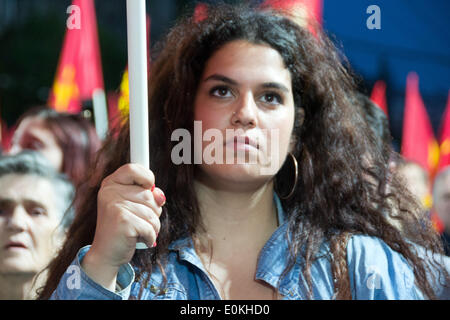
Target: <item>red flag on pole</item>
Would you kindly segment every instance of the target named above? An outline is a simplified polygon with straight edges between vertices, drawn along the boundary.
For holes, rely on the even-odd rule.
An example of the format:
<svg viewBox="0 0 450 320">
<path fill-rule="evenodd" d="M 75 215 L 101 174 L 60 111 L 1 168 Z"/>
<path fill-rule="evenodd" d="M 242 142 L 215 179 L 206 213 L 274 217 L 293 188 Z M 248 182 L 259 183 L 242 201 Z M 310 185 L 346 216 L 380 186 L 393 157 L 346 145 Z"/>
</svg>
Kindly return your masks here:
<svg viewBox="0 0 450 320">
<path fill-rule="evenodd" d="M 380 80 L 375 83 L 373 88 L 372 91 L 370 99 L 378 106 L 383 110 L 386 115 L 387 116 L 388 116 L 388 112 L 386 98 L 386 84 L 384 81 Z"/>
<path fill-rule="evenodd" d="M 444 168 L 450 164 L 450 91 L 449 91 L 447 103 L 446 108 L 441 126 L 440 143 L 440 155 L 438 168 L 437 173 Z"/>
<path fill-rule="evenodd" d="M 262 7 L 268 7 L 276 9 L 283 10 L 290 12 L 296 17 L 296 22 L 300 25 L 305 27 L 308 26 L 312 33 L 315 34 L 314 27 L 315 24 L 322 25 L 323 7 L 323 0 L 267 0 L 263 3 Z"/>
<path fill-rule="evenodd" d="M 55 80 L 49 98 L 48 104 L 58 111 L 77 113 L 81 111 L 83 100 L 92 100 L 94 93 L 97 89 L 104 90 L 100 51 L 98 38 L 96 17 L 94 0 L 73 0 L 72 5 L 68 9 L 69 17 L 67 21 L 67 28 Z"/>
<path fill-rule="evenodd" d="M 439 147 L 434 135 L 432 127 L 424 104 L 419 91 L 419 82 L 417 74 L 412 72 L 408 75 L 407 80 L 405 104 L 403 128 L 402 147 L 401 152 L 404 158 L 417 163 L 427 170 L 431 179 L 434 177 L 439 159 Z"/>
</svg>

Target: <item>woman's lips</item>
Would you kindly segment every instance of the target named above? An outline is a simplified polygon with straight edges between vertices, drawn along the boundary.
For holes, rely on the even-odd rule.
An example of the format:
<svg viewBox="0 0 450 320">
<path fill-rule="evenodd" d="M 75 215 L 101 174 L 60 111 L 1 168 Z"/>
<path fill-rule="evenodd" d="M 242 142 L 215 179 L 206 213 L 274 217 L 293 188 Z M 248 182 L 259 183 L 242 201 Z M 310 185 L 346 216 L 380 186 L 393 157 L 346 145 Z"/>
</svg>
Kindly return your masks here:
<svg viewBox="0 0 450 320">
<path fill-rule="evenodd" d="M 231 147 L 236 150 L 243 150 L 247 151 L 254 150 L 259 150 L 259 146 L 257 142 L 254 140 L 246 136 L 239 136 L 241 137 L 236 136 L 225 143 L 227 147 Z"/>
<path fill-rule="evenodd" d="M 27 249 L 27 246 L 24 244 L 20 242 L 9 242 L 5 247 L 5 249 L 9 250 L 10 249 Z"/>
</svg>

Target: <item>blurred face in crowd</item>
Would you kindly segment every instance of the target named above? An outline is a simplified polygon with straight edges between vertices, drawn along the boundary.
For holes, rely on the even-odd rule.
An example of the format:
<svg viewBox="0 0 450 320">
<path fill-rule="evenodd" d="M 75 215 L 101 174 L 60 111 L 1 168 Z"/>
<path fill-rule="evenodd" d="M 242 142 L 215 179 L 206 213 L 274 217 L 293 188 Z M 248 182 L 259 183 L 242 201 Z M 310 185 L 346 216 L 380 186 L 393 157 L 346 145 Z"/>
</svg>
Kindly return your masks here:
<svg viewBox="0 0 450 320">
<path fill-rule="evenodd" d="M 219 181 L 232 184 L 239 182 L 239 187 L 245 188 L 247 183 L 261 183 L 277 173 L 289 151 L 294 121 L 294 101 L 293 97 L 290 72 L 284 65 L 281 55 L 274 49 L 268 46 L 251 44 L 245 41 L 240 40 L 230 42 L 213 54 L 206 64 L 197 92 L 194 107 L 194 119 L 202 123 L 202 133 L 210 129 L 219 130 L 223 139 L 223 156 L 234 149 L 235 158 L 240 149 L 248 160 L 251 156 L 267 163 L 271 161 L 270 170 L 274 171 L 263 177 L 260 163 L 255 164 L 232 162 L 232 165 L 222 163 L 216 164 L 201 165 L 201 175 L 211 182 Z M 246 137 L 239 142 L 232 136 L 227 136 L 226 130 L 233 131 L 235 136 Z M 202 151 L 212 142 L 204 141 Z"/>
<path fill-rule="evenodd" d="M 428 175 L 424 169 L 420 166 L 414 163 L 408 163 L 399 167 L 399 172 L 406 181 L 408 189 L 417 197 L 422 205 L 426 206 L 428 205 L 427 200 L 430 195 L 430 187 L 429 182 Z"/>
<path fill-rule="evenodd" d="M 450 233 L 450 173 L 447 172 L 444 176 L 436 180 L 434 194 L 434 198 L 433 200 L 434 204 L 434 208 L 439 217 L 443 223 L 447 232 Z"/>
<path fill-rule="evenodd" d="M 54 256 L 62 238 L 61 232 L 57 229 L 63 213 L 59 212 L 55 203 L 55 194 L 51 182 L 44 178 L 32 175 L 8 174 L 0 177 L 0 274 L 4 275 L 13 274 L 35 274 L 44 268 Z"/>
<path fill-rule="evenodd" d="M 63 161 L 63 151 L 59 146 L 54 135 L 52 133 L 45 125 L 44 121 L 36 117 L 30 117 L 23 120 L 15 131 L 12 142 L 10 153 L 15 154 L 25 149 L 33 150 L 41 153 L 58 171 L 62 171 Z"/>
</svg>

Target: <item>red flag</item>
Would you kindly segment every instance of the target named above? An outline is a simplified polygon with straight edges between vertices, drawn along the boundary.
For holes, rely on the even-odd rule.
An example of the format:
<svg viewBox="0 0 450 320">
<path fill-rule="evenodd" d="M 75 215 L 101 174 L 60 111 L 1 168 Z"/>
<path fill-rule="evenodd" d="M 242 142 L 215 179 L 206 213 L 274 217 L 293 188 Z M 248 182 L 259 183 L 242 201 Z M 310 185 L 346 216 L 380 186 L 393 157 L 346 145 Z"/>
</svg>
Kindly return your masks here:
<svg viewBox="0 0 450 320">
<path fill-rule="evenodd" d="M 417 74 L 412 72 L 408 75 L 407 80 L 405 104 L 403 128 L 402 147 L 401 152 L 404 158 L 417 163 L 427 170 L 431 179 L 434 177 L 439 159 L 439 147 L 434 135 L 432 127 L 424 104 L 419 91 L 419 82 Z"/>
<path fill-rule="evenodd" d="M 194 21 L 197 23 L 202 21 L 206 19 L 208 15 L 208 8 L 207 4 L 203 3 L 198 3 L 195 8 L 194 13 Z"/>
<path fill-rule="evenodd" d="M 433 227 L 437 232 L 441 234 L 444 232 L 445 228 L 444 224 L 438 215 L 434 210 L 432 210 L 430 215 L 430 219 Z"/>
<path fill-rule="evenodd" d="M 386 115 L 387 116 L 388 116 L 388 112 L 386 98 L 386 84 L 384 81 L 380 80 L 374 84 L 370 99 L 378 106 L 383 110 Z"/>
<path fill-rule="evenodd" d="M 262 7 L 270 7 L 275 9 L 284 10 L 292 13 L 296 18 L 296 22 L 300 25 L 305 27 L 308 26 L 312 33 L 315 34 L 314 27 L 315 24 L 322 25 L 323 5 L 323 0 L 267 0 L 263 3 Z"/>
<path fill-rule="evenodd" d="M 6 138 L 5 140 L 6 134 L 6 125 L 2 120 L 0 117 L 0 150 L 2 149 L 6 149 Z"/>
<path fill-rule="evenodd" d="M 102 72 L 100 50 L 98 38 L 94 0 L 73 0 L 69 18 L 67 22 L 67 28 L 55 80 L 50 95 L 48 104 L 58 111 L 77 113 L 81 111 L 82 103 L 83 100 L 91 100 L 94 92 L 97 88 L 103 90 L 104 86 Z"/>
<path fill-rule="evenodd" d="M 0 143 L 1 147 L 4 151 L 9 149 L 11 140 L 13 135 L 14 130 L 13 129 L 15 128 L 8 128 L 7 124 L 1 118 L 0 121 Z"/>
<path fill-rule="evenodd" d="M 449 92 L 446 109 L 443 117 L 443 121 L 441 125 L 440 144 L 440 155 L 438 168 L 437 173 L 444 168 L 450 164 L 450 90 Z"/>
</svg>

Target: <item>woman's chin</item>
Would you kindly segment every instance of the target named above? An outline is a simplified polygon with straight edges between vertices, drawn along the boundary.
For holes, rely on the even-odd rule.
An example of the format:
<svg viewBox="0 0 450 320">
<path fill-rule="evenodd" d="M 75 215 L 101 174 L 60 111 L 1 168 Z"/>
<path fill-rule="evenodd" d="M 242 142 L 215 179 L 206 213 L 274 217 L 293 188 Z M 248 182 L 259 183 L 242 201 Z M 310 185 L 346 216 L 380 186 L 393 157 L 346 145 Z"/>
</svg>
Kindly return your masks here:
<svg viewBox="0 0 450 320">
<path fill-rule="evenodd" d="M 229 165 L 224 164 L 220 165 L 212 165 L 202 166 L 200 177 L 199 181 L 208 182 L 208 184 L 221 185 L 233 185 L 239 187 L 259 186 L 264 183 L 271 180 L 276 173 L 277 172 L 267 174 L 263 167 L 255 164 L 235 164 Z"/>
</svg>

